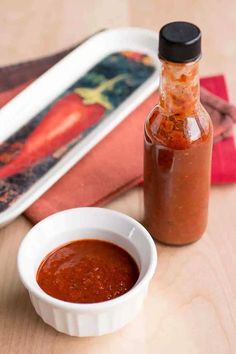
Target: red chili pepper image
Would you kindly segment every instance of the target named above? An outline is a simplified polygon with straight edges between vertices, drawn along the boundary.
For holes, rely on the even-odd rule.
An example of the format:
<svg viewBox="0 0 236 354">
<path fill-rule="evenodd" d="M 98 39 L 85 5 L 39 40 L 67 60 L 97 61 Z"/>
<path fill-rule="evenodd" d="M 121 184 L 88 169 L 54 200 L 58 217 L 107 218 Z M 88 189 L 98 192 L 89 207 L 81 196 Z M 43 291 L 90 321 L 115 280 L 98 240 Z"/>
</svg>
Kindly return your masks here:
<svg viewBox="0 0 236 354">
<path fill-rule="evenodd" d="M 141 61 L 144 55 L 145 54 L 141 53 L 130 51 L 124 51 L 123 50 L 122 55 L 130 59 L 136 60 L 137 61 Z"/>
<path fill-rule="evenodd" d="M 79 137 L 82 132 L 98 123 L 106 111 L 113 107 L 107 98 L 102 92 L 110 89 L 119 81 L 124 79 L 125 75 L 120 75 L 112 79 L 106 81 L 96 88 L 77 88 L 73 92 L 69 93 L 57 101 L 49 110 L 39 124 L 28 137 L 25 142 L 22 149 L 14 159 L 4 166 L 0 167 L 0 178 L 5 178 L 14 174 L 18 173 L 57 151 L 58 149 L 67 144 L 74 139 Z"/>
<path fill-rule="evenodd" d="M 121 52 L 123 56 L 138 62 L 140 62 L 146 65 L 153 65 L 153 61 L 151 57 L 142 53 L 135 52 L 129 51 L 125 51 Z"/>
</svg>

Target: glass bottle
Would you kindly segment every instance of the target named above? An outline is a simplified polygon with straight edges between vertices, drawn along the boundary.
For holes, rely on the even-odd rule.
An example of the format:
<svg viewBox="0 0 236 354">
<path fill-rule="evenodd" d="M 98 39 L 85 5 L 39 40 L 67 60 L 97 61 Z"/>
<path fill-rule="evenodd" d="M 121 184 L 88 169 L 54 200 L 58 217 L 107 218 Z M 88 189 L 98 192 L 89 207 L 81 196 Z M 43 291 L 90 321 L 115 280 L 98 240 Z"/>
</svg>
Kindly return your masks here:
<svg viewBox="0 0 236 354">
<path fill-rule="evenodd" d="M 191 243 L 197 240 L 204 234 L 207 223 L 211 168 L 212 142 L 213 137 L 211 120 L 207 112 L 200 103 L 199 80 L 198 74 L 199 68 L 199 59 L 201 55 L 201 33 L 198 27 L 192 24 L 184 22 L 175 22 L 166 25 L 161 29 L 159 39 L 159 57 L 161 61 L 161 76 L 159 104 L 150 112 L 145 124 L 144 175 L 144 193 L 145 215 L 144 224 L 154 238 L 163 243 L 173 245 L 181 245 Z"/>
</svg>

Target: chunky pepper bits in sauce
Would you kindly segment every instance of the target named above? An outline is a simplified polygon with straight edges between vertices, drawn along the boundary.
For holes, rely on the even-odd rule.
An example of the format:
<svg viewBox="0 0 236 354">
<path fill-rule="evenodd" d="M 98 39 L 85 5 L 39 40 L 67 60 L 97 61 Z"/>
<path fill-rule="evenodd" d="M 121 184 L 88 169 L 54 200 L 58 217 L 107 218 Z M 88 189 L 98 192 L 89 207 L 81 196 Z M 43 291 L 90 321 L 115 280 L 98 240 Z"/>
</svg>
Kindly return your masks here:
<svg viewBox="0 0 236 354">
<path fill-rule="evenodd" d="M 136 282 L 139 276 L 139 271 L 136 263 L 132 257 L 123 249 L 112 243 L 104 241 L 91 239 L 85 239 L 72 242 L 60 247 L 49 254 L 42 262 L 37 273 L 37 281 L 40 287 L 49 295 L 53 297 L 64 301 L 76 303 L 95 303 L 110 300 L 122 295 L 132 288 Z"/>
</svg>

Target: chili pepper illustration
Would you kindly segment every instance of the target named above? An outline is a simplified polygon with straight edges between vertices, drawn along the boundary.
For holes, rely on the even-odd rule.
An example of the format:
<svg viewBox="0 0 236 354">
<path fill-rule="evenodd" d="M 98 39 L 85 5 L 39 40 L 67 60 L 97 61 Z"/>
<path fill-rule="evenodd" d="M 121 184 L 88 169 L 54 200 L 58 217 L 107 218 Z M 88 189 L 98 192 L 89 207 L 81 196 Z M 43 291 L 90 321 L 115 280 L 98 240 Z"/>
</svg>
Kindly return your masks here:
<svg viewBox="0 0 236 354">
<path fill-rule="evenodd" d="M 142 63 L 146 65 L 153 65 L 153 61 L 151 57 L 142 53 L 135 52 L 129 51 L 124 51 L 120 53 L 127 58 Z"/>
<path fill-rule="evenodd" d="M 95 88 L 88 88 L 80 87 L 64 96 L 55 103 L 49 110 L 39 124 L 28 137 L 25 142 L 22 149 L 14 159 L 4 166 L 0 167 L 0 178 L 4 178 L 20 172 L 46 157 L 52 154 L 60 148 L 79 136 L 82 132 L 98 123 L 106 111 L 112 109 L 112 106 L 108 99 L 102 92 L 112 89 L 115 84 L 125 78 L 127 75 L 119 75 L 104 82 Z"/>
<path fill-rule="evenodd" d="M 134 52 L 130 51 L 125 51 L 121 52 L 123 56 L 128 57 L 126 58 L 132 59 L 137 61 L 141 61 L 144 55 L 143 53 Z"/>
</svg>

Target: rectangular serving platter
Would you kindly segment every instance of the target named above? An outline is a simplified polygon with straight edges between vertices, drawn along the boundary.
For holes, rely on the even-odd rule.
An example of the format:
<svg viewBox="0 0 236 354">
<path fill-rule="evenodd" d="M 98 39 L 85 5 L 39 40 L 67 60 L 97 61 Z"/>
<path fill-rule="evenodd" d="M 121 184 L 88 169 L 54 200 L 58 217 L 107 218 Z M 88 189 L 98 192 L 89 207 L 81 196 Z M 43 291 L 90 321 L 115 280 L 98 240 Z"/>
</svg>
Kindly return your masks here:
<svg viewBox="0 0 236 354">
<path fill-rule="evenodd" d="M 13 176 L 0 179 L 0 187 L 4 192 L 0 197 L 3 206 L 0 215 L 0 226 L 7 224 L 23 212 L 46 191 L 113 129 L 132 111 L 152 93 L 159 87 L 159 62 L 157 58 L 157 37 L 155 32 L 138 28 L 118 28 L 104 31 L 95 35 L 79 46 L 35 81 L 0 110 L 0 138 L 1 146 L 13 141 L 16 145 L 22 143 L 12 138 L 21 135 L 16 133 L 21 130 L 34 119 L 42 116 L 42 112 L 47 112 L 53 104 L 67 92 L 68 93 L 76 82 L 81 83 L 86 82 L 87 75 L 95 81 L 100 79 L 99 70 L 103 70 L 103 66 L 98 68 L 98 63 L 108 62 L 108 69 L 112 72 L 112 61 L 123 60 L 123 55 L 126 68 L 134 71 L 134 77 L 125 79 L 123 85 L 131 83 L 130 93 L 113 109 L 107 112 L 98 124 L 89 129 L 68 147 L 65 152 L 51 167 L 21 194 L 15 196 L 8 204 L 3 204 L 5 195 L 10 196 L 11 188 L 22 180 Z M 149 76 L 141 80 L 142 71 L 137 72 L 141 81 L 134 90 L 135 68 L 132 63 L 141 59 L 146 66 L 144 59 L 151 60 L 152 69 Z M 123 89 L 121 85 L 118 91 Z M 111 98 L 114 102 L 116 97 Z M 94 73 L 92 68 L 96 69 Z"/>
</svg>

